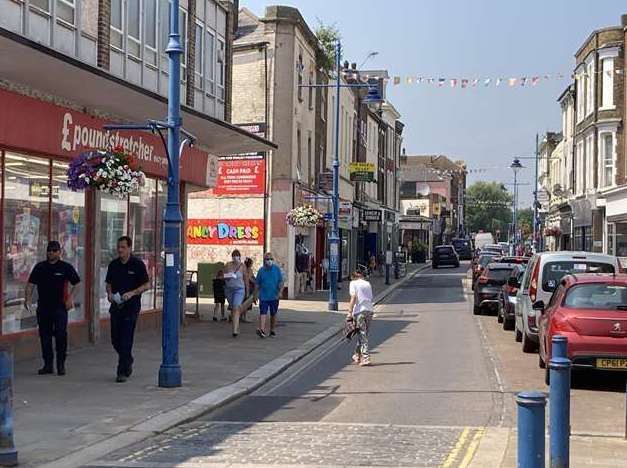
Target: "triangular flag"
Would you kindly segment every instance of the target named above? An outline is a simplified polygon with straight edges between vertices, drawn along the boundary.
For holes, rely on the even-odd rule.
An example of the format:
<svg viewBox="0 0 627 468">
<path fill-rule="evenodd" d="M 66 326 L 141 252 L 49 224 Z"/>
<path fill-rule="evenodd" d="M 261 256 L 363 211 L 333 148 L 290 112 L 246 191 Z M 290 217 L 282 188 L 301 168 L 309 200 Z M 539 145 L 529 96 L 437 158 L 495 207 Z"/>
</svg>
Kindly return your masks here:
<svg viewBox="0 0 627 468">
<path fill-rule="evenodd" d="M 492 79 L 488 78 L 484 80 L 484 86 L 487 86 L 485 87 L 489 86 L 489 85 L 491 81 L 491 80 Z"/>
<path fill-rule="evenodd" d="M 394 76 L 393 80 L 393 84 L 395 85 L 399 85 L 401 81 L 401 80 L 400 76 Z"/>
<path fill-rule="evenodd" d="M 546 80 L 550 80 L 551 79 L 551 75 L 547 75 L 549 74 L 545 75 L 544 77 Z"/>
<path fill-rule="evenodd" d="M 535 76 L 533 77 L 532 78 L 532 86 L 536 86 L 538 83 L 540 78 L 539 76 Z"/>
<path fill-rule="evenodd" d="M 510 87 L 512 87 L 516 84 L 517 80 L 516 78 L 509 78 L 508 83 Z"/>
<path fill-rule="evenodd" d="M 407 80 L 407 84 L 412 84 L 413 80 L 412 77 L 407 77 L 406 82 Z"/>
<path fill-rule="evenodd" d="M 423 77 L 418 77 L 416 81 L 418 83 L 416 84 L 420 84 L 423 80 Z"/>
<path fill-rule="evenodd" d="M 468 85 L 469 80 L 467 79 L 462 79 L 461 82 L 461 86 L 462 88 L 466 88 Z"/>
<path fill-rule="evenodd" d="M 520 80 L 520 84 L 521 86 L 525 86 L 525 85 L 527 81 L 527 77 L 522 77 Z"/>
<path fill-rule="evenodd" d="M 564 75 L 562 74 L 558 74 L 557 77 L 559 79 L 563 79 L 564 77 Z"/>
<path fill-rule="evenodd" d="M 457 79 L 451 79 L 450 81 L 450 85 L 452 88 L 456 87 L 457 83 Z"/>
<path fill-rule="evenodd" d="M 496 85 L 497 87 L 500 86 L 501 83 L 503 79 L 502 78 L 498 78 L 496 81 Z"/>
<path fill-rule="evenodd" d="M 472 82 L 472 86 L 474 87 L 478 84 L 479 80 L 477 79 L 473 79 Z"/>
<path fill-rule="evenodd" d="M 445 78 L 439 78 L 438 81 L 438 87 L 442 87 L 444 84 L 446 80 Z"/>
</svg>

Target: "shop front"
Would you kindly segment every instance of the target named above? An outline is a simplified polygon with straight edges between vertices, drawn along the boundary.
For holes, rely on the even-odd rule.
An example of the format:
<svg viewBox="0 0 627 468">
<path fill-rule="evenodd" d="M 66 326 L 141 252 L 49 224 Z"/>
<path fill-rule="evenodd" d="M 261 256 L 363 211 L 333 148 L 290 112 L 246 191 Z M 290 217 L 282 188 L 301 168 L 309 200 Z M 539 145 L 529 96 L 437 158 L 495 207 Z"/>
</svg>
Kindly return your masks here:
<svg viewBox="0 0 627 468">
<path fill-rule="evenodd" d="M 624 265 L 627 265 L 627 189 L 623 188 L 613 192 L 606 197 L 606 251 L 608 254 L 615 255 L 622 259 Z"/>
<path fill-rule="evenodd" d="M 75 297 L 75 307 L 70 312 L 70 346 L 96 341 L 108 331 L 100 322 L 108 320 L 108 306 L 104 281 L 108 264 L 115 256 L 116 241 L 122 234 L 132 237 L 134 253 L 144 261 L 151 277 L 151 287 L 142 297 L 143 313 L 140 326 L 159 323 L 162 300 L 162 214 L 166 201 L 167 162 L 160 138 L 147 133 L 107 131 L 102 128 L 107 121 L 84 113 L 0 89 L 0 107 L 11 112 L 0 112 L 0 208 L 2 212 L 0 234 L 3 248 L 0 254 L 3 299 L 0 303 L 1 328 L 0 341 L 15 342 L 17 356 L 30 356 L 39 353 L 36 330 L 36 317 L 24 307 L 24 289 L 33 266 L 46 257 L 46 245 L 49 240 L 58 240 L 62 246 L 64 259 L 74 265 L 82 279 Z M 111 149 L 118 146 L 138 160 L 147 179 L 139 191 L 122 199 L 92 190 L 73 192 L 67 187 L 67 172 L 70 160 L 83 152 L 95 148 Z M 183 198 L 187 184 L 206 188 L 215 176 L 213 156 L 197 149 L 187 149 L 183 154 L 181 172 Z"/>
<path fill-rule="evenodd" d="M 591 252 L 593 248 L 592 211 L 591 201 L 584 199 L 580 199 L 572 201 L 573 215 L 573 242 L 574 250 Z"/>
</svg>

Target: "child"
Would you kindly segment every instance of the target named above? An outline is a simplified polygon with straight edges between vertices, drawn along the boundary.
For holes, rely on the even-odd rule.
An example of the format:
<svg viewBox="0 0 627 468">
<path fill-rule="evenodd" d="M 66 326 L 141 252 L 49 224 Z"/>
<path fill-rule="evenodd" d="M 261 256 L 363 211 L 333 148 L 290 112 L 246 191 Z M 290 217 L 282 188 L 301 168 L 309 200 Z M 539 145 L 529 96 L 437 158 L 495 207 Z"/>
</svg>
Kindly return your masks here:
<svg viewBox="0 0 627 468">
<path fill-rule="evenodd" d="M 217 321 L 217 310 L 220 309 L 221 313 L 221 320 L 224 321 L 226 320 L 225 311 L 225 283 L 224 274 L 223 270 L 219 270 L 216 275 L 216 278 L 213 279 L 213 283 L 214 305 L 215 303 L 214 310 L 213 321 Z"/>
</svg>

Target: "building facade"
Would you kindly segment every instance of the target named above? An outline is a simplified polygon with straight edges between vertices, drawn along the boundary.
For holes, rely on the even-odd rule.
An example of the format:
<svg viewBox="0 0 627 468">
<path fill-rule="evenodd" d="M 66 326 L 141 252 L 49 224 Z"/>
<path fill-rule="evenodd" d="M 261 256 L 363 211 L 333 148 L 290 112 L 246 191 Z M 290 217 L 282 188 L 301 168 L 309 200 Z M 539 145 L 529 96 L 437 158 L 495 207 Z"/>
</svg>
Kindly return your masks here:
<svg viewBox="0 0 627 468">
<path fill-rule="evenodd" d="M 138 122 L 165 118 L 167 101 L 162 81 L 168 79 L 163 50 L 164 15 L 161 3 L 144 1 L 17 2 L 1 0 L 0 17 L 0 108 L 12 111 L 0 113 L 0 207 L 2 211 L 0 273 L 5 299 L 0 306 L 2 320 L 1 341 L 13 341 L 18 357 L 39 354 L 35 317 L 24 309 L 24 287 L 34 263 L 44 259 L 46 243 L 53 239 L 61 241 L 64 258 L 75 266 L 83 279 L 70 315 L 70 345 L 99 341 L 107 334 L 108 306 L 103 278 L 109 261 L 115 256 L 116 239 L 123 234 L 131 236 L 135 253 L 143 260 L 151 276 L 151 289 L 142 296 L 143 310 L 139 328 L 160 325 L 162 298 L 162 215 L 167 193 L 167 160 L 160 136 L 138 131 L 106 130 L 106 124 Z M 215 184 L 217 155 L 273 148 L 267 141 L 224 122 L 227 81 L 221 81 L 220 42 L 225 40 L 226 9 L 212 1 L 182 4 L 185 51 L 181 86 L 183 95 L 182 115 L 185 128 L 197 137 L 196 147 L 184 149 L 181 161 L 181 200 L 186 200 L 187 195 Z M 94 148 L 111 149 L 118 147 L 137 158 L 148 179 L 138 192 L 121 199 L 91 189 L 75 193 L 67 187 L 67 166 L 78 155 Z M 201 40 L 210 35 L 216 40 L 206 54 L 193 54 L 189 45 L 194 40 L 187 22 L 192 16 L 202 31 Z M 194 100 L 193 68 L 203 62 L 211 65 L 215 74 L 205 75 L 214 86 L 198 83 L 204 95 Z"/>
</svg>

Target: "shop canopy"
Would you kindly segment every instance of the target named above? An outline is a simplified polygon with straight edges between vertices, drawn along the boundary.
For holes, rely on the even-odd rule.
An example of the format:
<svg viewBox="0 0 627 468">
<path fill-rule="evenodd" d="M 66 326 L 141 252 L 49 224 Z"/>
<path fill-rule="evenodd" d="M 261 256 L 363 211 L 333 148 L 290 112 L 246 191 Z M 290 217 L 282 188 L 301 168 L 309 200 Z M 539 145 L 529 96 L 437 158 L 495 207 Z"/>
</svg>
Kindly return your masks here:
<svg viewBox="0 0 627 468">
<path fill-rule="evenodd" d="M 167 98 L 116 77 L 107 72 L 6 30 L 0 27 L 0 77 L 11 82 L 26 85 L 36 90 L 66 99 L 72 102 L 117 116 L 128 122 L 145 122 L 150 119 L 165 120 L 167 113 Z M 277 147 L 274 143 L 221 120 L 206 115 L 186 106 L 182 106 L 183 127 L 198 139 L 198 144 L 204 146 L 208 152 L 217 155 L 223 155 L 269 151 Z"/>
</svg>

